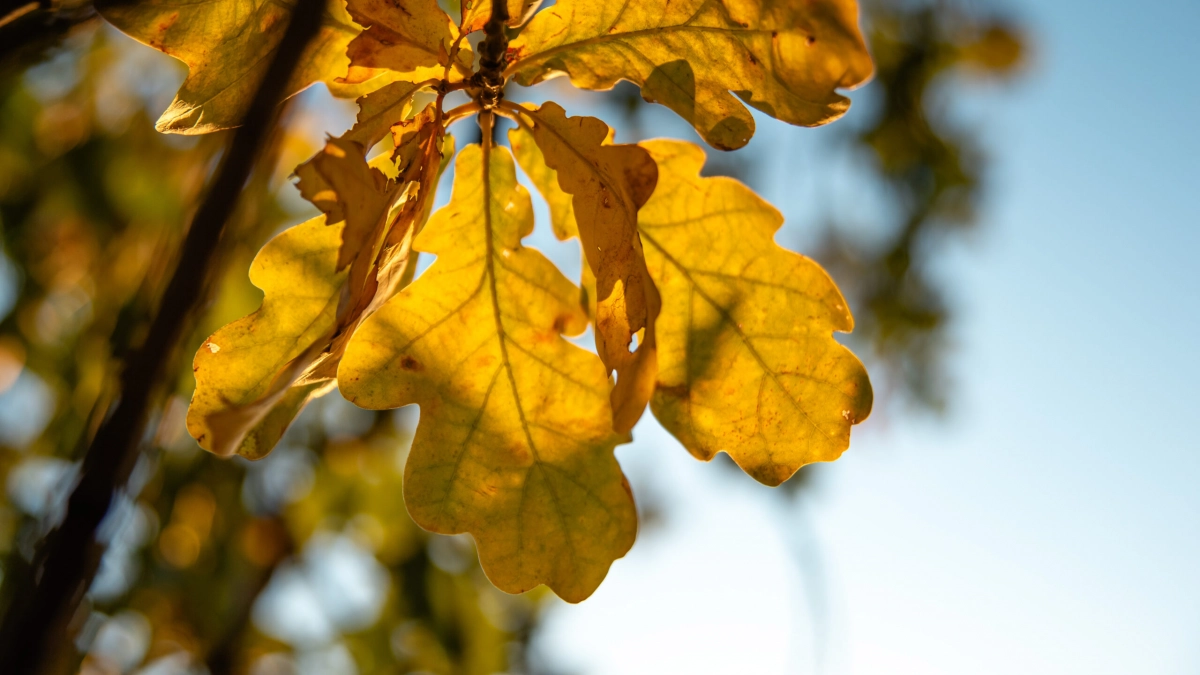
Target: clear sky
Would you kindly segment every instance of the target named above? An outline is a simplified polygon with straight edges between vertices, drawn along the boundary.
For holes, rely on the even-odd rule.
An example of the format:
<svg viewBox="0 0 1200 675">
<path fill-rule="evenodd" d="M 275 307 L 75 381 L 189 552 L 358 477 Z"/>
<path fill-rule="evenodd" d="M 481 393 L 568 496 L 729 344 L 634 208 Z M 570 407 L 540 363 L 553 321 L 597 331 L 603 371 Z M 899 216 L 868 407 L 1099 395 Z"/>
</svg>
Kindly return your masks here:
<svg viewBox="0 0 1200 675">
<path fill-rule="evenodd" d="M 652 487 L 667 516 L 646 534 L 587 603 L 555 607 L 540 648 L 584 674 L 690 673 L 987 674 L 1192 674 L 1200 672 L 1200 446 L 1195 434 L 1200 373 L 1200 273 L 1194 259 L 1200 249 L 1200 39 L 1200 3 L 1190 0 L 1139 3 L 1014 0 L 1010 6 L 1031 27 L 1035 53 L 1029 72 L 1014 86 L 982 90 L 965 107 L 985 127 L 994 183 L 980 235 L 951 253 L 943 268 L 959 308 L 952 365 L 958 380 L 952 414 L 942 422 L 888 410 L 857 427 L 849 453 L 819 472 L 819 485 L 796 513 L 786 512 L 767 490 L 721 467 L 697 463 L 651 420 L 638 426 L 635 443 L 617 452 L 635 482 Z M 756 186 L 789 216 L 789 227 L 802 227 L 811 211 L 784 170 Z M 786 143 L 815 148 L 817 131 L 794 129 L 763 119 L 751 150 Z"/>
</svg>

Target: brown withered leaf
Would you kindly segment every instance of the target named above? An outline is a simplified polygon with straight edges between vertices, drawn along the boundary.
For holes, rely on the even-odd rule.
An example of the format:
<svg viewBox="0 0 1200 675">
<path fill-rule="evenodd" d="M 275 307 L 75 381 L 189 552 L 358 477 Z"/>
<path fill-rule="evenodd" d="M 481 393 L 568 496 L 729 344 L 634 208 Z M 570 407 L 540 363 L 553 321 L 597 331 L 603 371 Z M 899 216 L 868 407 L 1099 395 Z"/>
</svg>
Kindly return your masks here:
<svg viewBox="0 0 1200 675">
<path fill-rule="evenodd" d="M 387 69 L 398 74 L 401 79 L 415 82 L 441 77 L 445 72 L 454 80 L 470 75 L 474 57 L 468 45 L 459 40 L 460 32 L 449 16 L 437 4 L 436 0 L 348 0 L 346 7 L 351 17 L 365 29 L 348 44 L 347 53 L 350 59 L 349 73 L 343 81 L 351 83 L 361 82 L 373 75 L 376 69 Z"/>
<path fill-rule="evenodd" d="M 612 395 L 615 429 L 628 432 L 640 417 L 652 393 L 657 372 L 654 322 L 660 309 L 660 298 L 647 270 L 637 227 L 637 211 L 654 193 L 658 169 L 648 152 L 635 145 L 605 144 L 610 129 L 604 122 L 592 117 L 567 117 L 563 108 L 550 101 L 538 109 L 522 108 L 519 115 L 530 120 L 529 132 L 540 149 L 547 167 L 555 172 L 562 192 L 572 195 L 573 213 L 588 266 L 595 276 L 595 322 L 597 351 L 608 368 L 618 372 L 617 384 Z M 640 333 L 637 350 L 630 352 L 631 342 Z"/>
</svg>

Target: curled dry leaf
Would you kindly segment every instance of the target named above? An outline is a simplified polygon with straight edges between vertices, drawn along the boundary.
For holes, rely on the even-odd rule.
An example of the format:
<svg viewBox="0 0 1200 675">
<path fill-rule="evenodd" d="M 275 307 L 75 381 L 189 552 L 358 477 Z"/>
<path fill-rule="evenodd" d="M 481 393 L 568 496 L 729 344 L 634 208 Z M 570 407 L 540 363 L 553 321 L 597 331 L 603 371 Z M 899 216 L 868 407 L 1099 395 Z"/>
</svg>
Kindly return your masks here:
<svg viewBox="0 0 1200 675">
<path fill-rule="evenodd" d="M 663 140 L 642 143 L 659 165 L 659 187 L 640 214 L 639 223 L 650 272 L 665 301 L 658 323 L 660 373 L 651 406 L 654 415 L 695 456 L 706 461 L 725 450 L 748 474 L 768 485 L 780 484 L 806 463 L 836 460 L 849 444 L 850 427 L 865 419 L 871 411 L 872 389 L 861 361 L 831 336 L 833 331 L 851 331 L 854 322 L 837 287 L 816 262 L 775 245 L 774 235 L 784 220 L 776 210 L 739 182 L 726 178 L 700 178 L 704 151 L 691 143 Z"/>
<path fill-rule="evenodd" d="M 377 69 L 386 69 L 398 74 L 403 80 L 420 81 L 441 77 L 447 70 L 459 79 L 470 74 L 473 60 L 470 48 L 459 40 L 460 32 L 449 16 L 438 7 L 436 0 L 348 0 L 346 6 L 351 18 L 366 29 L 349 43 L 347 52 L 351 63 L 345 82 L 357 84 L 373 77 Z"/>
<path fill-rule="evenodd" d="M 441 533 L 471 532 L 477 540 L 481 565 L 495 585 L 508 592 L 522 592 L 544 582 L 567 601 L 578 602 L 593 593 L 614 560 L 626 554 L 636 535 L 636 516 L 632 498 L 612 450 L 628 438 L 612 431 L 605 369 L 596 356 L 567 342 L 561 335 L 583 332 L 588 320 L 577 302 L 578 290 L 547 258 L 520 243 L 533 227 L 530 195 L 516 183 L 513 159 L 503 147 L 487 150 L 473 144 L 458 155 L 452 199 L 417 237 L 416 249 L 438 256 L 432 267 L 363 324 L 351 341 L 337 375 L 343 395 L 362 407 L 381 409 L 419 403 L 421 416 L 405 470 L 405 499 L 412 517 L 424 528 Z"/>
<path fill-rule="evenodd" d="M 812 126 L 830 122 L 848 110 L 849 100 L 836 92 L 838 88 L 854 87 L 866 81 L 872 71 L 871 61 L 857 26 L 857 4 L 852 0 L 648 0 L 641 2 L 602 3 L 589 0 L 563 0 L 537 14 L 511 46 L 509 73 L 522 85 L 531 85 L 564 71 L 582 89 L 607 90 L 623 78 L 641 86 L 644 99 L 666 105 L 693 125 L 710 146 L 728 150 L 743 147 L 754 133 L 754 120 L 738 99 L 774 117 L 793 124 Z"/>
<path fill-rule="evenodd" d="M 618 380 L 612 396 L 615 428 L 623 433 L 630 430 L 641 415 L 653 391 L 656 371 L 654 322 L 660 308 L 660 298 L 648 274 L 637 230 L 637 212 L 655 190 L 658 169 L 647 151 L 635 145 L 606 144 L 610 128 L 599 119 L 588 117 L 567 117 L 564 110 L 552 101 L 537 109 L 512 107 L 520 117 L 530 119 L 529 132 L 540 150 L 547 167 L 556 173 L 560 190 L 572 196 L 572 209 L 588 267 L 595 274 L 595 310 L 596 344 L 599 355 L 609 369 L 618 371 Z M 630 352 L 630 343 L 640 331 L 642 337 L 635 352 Z"/>
</svg>

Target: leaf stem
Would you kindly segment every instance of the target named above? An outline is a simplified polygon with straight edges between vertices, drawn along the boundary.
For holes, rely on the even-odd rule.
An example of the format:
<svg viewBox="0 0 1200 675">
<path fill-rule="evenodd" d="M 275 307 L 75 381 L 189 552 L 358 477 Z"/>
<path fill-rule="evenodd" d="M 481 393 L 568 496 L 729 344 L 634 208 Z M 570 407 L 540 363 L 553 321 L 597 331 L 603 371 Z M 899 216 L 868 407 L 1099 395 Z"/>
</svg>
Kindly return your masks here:
<svg viewBox="0 0 1200 675">
<path fill-rule="evenodd" d="M 470 101 L 445 112 L 443 116 L 444 120 L 444 125 L 448 126 L 459 119 L 481 111 L 483 108 L 478 102 Z"/>
</svg>

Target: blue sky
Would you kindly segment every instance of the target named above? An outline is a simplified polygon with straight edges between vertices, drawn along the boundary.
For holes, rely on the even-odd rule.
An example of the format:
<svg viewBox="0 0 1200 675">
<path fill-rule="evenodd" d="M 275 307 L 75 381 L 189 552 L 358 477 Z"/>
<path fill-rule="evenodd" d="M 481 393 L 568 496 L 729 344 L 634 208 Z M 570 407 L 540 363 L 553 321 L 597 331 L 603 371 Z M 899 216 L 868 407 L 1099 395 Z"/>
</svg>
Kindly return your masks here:
<svg viewBox="0 0 1200 675">
<path fill-rule="evenodd" d="M 1030 70 L 1013 86 L 979 89 L 963 113 L 983 122 L 994 184 L 979 234 L 949 253 L 941 271 L 953 282 L 959 314 L 951 363 L 958 379 L 952 415 L 939 421 L 886 410 L 857 428 L 849 453 L 820 472 L 820 486 L 789 514 L 762 489 L 724 470 L 695 462 L 651 421 L 617 454 L 635 477 L 660 486 L 669 517 L 617 564 L 597 594 L 581 606 L 556 606 L 540 647 L 584 673 L 1090 673 L 1200 673 L 1200 446 L 1194 431 L 1200 363 L 1200 274 L 1193 259 L 1200 246 L 1200 40 L 1200 4 L 1188 0 L 1154 3 L 1025 2 L 1009 4 L 1032 30 L 1034 52 Z M 786 236 L 804 242 L 813 209 L 785 175 L 756 186 L 790 217 Z M 762 119 L 754 144 L 816 148 L 822 132 L 790 128 Z M 807 552 L 799 568 L 793 547 Z"/>
</svg>

